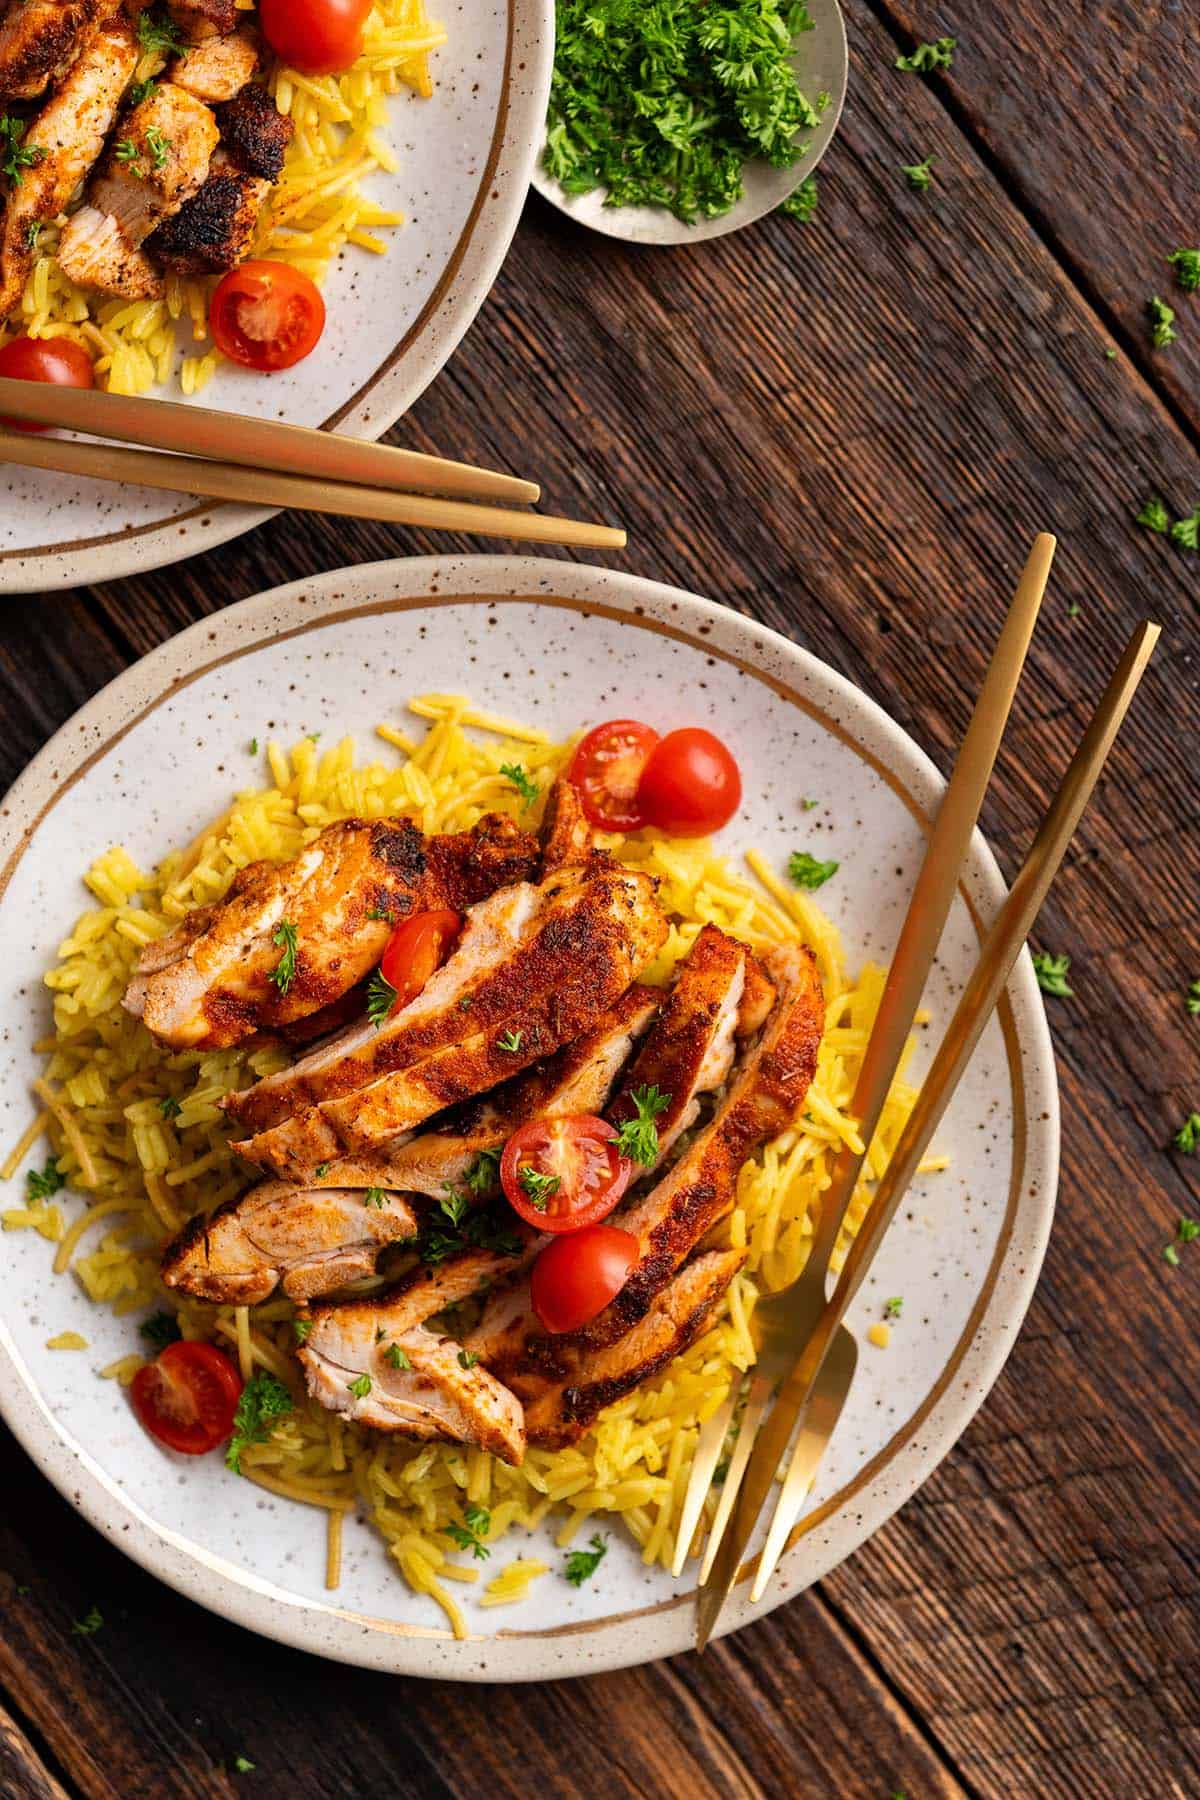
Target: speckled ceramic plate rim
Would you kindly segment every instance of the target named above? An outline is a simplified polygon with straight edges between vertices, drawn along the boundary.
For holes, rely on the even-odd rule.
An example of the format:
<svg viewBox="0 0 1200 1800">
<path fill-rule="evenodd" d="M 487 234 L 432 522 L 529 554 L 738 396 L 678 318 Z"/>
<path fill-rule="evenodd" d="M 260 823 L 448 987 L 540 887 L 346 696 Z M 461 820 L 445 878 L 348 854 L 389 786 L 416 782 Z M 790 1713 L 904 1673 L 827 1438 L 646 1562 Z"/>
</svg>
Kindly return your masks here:
<svg viewBox="0 0 1200 1800">
<path fill-rule="evenodd" d="M 378 438 L 403 415 L 442 369 L 475 318 L 498 275 L 521 217 L 543 129 L 553 63 L 554 0 L 509 0 L 505 72 L 491 148 L 483 168 L 468 219 L 444 273 L 416 321 L 368 379 L 323 424 L 359 437 Z M 169 564 L 227 542 L 273 516 L 272 510 L 200 501 L 187 512 L 71 545 L 0 552 L 0 593 L 24 593 L 107 581 Z"/>
<path fill-rule="evenodd" d="M 600 568 L 519 557 L 434 557 L 370 564 L 267 591 L 195 624 L 126 671 L 62 726 L 13 786 L 0 809 L 0 897 L 39 824 L 63 792 L 139 719 L 216 665 L 343 616 L 455 602 L 519 600 L 596 612 L 674 637 L 735 664 L 796 703 L 857 749 L 926 822 L 945 784 L 931 761 L 877 704 L 817 658 L 766 628 L 696 595 Z M 441 1630 L 395 1623 L 287 1593 L 155 1522 L 122 1491 L 118 1481 L 65 1435 L 37 1389 L 6 1328 L 0 1322 L 0 1412 L 46 1476 L 92 1524 L 152 1574 L 231 1620 L 293 1646 L 350 1663 L 422 1676 L 485 1681 L 547 1679 L 638 1664 L 687 1649 L 692 1640 L 693 1608 L 687 1595 L 606 1618 L 543 1630 L 506 1630 L 457 1642 Z M 726 1610 L 723 1634 L 761 1616 L 829 1571 L 868 1538 L 929 1476 L 969 1423 L 1005 1363 L 1033 1292 L 1052 1221 L 1058 1166 L 1059 1114 L 1052 1045 L 1027 953 L 1008 986 L 1006 1032 L 1018 1151 L 1004 1224 L 975 1308 L 937 1383 L 918 1412 L 839 1494 L 802 1521 L 768 1595 L 753 1608 L 744 1578 Z M 999 905 L 1005 887 L 993 857 L 977 834 L 974 875 L 986 909 Z"/>
</svg>

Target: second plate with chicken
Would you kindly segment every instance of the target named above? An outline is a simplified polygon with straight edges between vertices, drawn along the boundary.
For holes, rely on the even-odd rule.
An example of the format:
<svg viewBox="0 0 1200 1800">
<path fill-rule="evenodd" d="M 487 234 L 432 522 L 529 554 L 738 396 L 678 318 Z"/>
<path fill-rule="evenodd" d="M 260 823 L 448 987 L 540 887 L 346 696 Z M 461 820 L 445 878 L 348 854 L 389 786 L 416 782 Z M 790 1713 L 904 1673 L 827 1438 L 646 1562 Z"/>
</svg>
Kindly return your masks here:
<svg viewBox="0 0 1200 1800">
<path fill-rule="evenodd" d="M 706 602 L 606 572 L 517 558 L 401 562 L 323 579 L 233 608 L 123 676 L 32 767 L 10 798 L 3 920 L 23 988 L 8 1008 L 0 1093 L 10 1143 L 1 1404 L 29 1449 L 87 1512 L 162 1576 L 246 1624 L 325 1653 L 413 1672 L 506 1679 L 567 1673 L 675 1652 L 689 1642 L 694 1561 L 670 1578 L 679 1511 L 697 1431 L 753 1359 L 755 1301 L 797 1275 L 838 1145 L 854 1131 L 848 1100 L 938 785 L 927 763 L 876 707 L 802 652 Z M 901 1502 L 963 1427 L 997 1371 L 1034 1277 L 1051 1211 L 1056 1152 L 1053 1070 L 1035 983 L 1023 968 L 946 1120 L 941 1141 L 854 1310 L 864 1353 L 842 1426 L 767 1606 L 824 1572 Z M 945 1020 L 1000 882 L 982 852 L 971 866 L 927 1003 L 933 1028 Z M 925 1054 L 923 1026 L 876 1143 L 877 1167 L 908 1115 Z M 741 1590 L 729 1623 L 755 1614 Z"/>
</svg>

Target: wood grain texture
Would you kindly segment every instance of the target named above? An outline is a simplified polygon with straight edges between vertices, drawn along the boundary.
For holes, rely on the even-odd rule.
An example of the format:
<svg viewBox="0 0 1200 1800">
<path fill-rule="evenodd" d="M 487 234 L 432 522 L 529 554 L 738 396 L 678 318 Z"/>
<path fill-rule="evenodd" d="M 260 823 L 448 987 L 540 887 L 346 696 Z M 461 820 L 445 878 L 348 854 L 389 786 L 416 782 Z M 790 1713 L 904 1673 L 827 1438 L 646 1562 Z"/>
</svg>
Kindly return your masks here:
<svg viewBox="0 0 1200 1800">
<path fill-rule="evenodd" d="M 0 1792 L 9 1800 L 68 1800 L 67 1791 L 41 1760 L 28 1738 L 5 1708 L 0 1704 Z"/>
<path fill-rule="evenodd" d="M 947 767 L 1033 532 L 1045 527 L 1062 540 L 1051 590 L 983 822 L 1011 873 L 1131 625 L 1156 616 L 1165 637 L 1035 938 L 1072 958 L 1073 1001 L 1050 1001 L 1064 1094 L 1064 1166 L 1059 1217 L 1029 1322 L 991 1399 L 945 1464 L 896 1518 L 825 1584 L 705 1656 L 591 1680 L 481 1692 L 366 1676 L 249 1639 L 154 1584 L 90 1531 L 11 1446 L 0 1562 L 31 1595 L 7 1600 L 0 1640 L 0 1683 L 16 1716 L 82 1795 L 203 1795 L 245 1792 L 463 1797 L 487 1793 L 827 1796 L 1181 1797 L 1200 1788 L 1197 1388 L 1200 1255 L 1162 1261 L 1177 1215 L 1200 1213 L 1196 1165 L 1165 1147 L 1181 1117 L 1200 1102 L 1200 1026 L 1182 1008 L 1185 985 L 1200 974 L 1200 690 L 1194 646 L 1197 562 L 1132 526 L 1132 515 L 1154 490 L 1185 511 L 1200 498 L 1191 347 L 1149 355 L 1138 311 L 1166 239 L 1187 241 L 1178 183 L 1157 169 L 1194 131 L 1185 13 L 1112 7 L 1047 15 L 966 0 L 954 15 L 851 0 L 852 94 L 811 228 L 779 220 L 692 252 L 651 253 L 584 236 L 533 200 L 495 293 L 457 356 L 393 437 L 542 480 L 546 507 L 622 520 L 632 540 L 619 565 L 706 592 L 802 641 L 873 694 Z M 399 554 L 506 547 L 291 516 L 171 571 L 0 612 L 1 774 L 9 779 L 58 721 L 124 663 L 234 599 L 317 570 Z M 963 42 L 949 82 L 896 74 L 896 46 L 946 29 Z M 898 166 L 935 151 L 935 188 L 910 195 Z M 93 1603 L 107 1622 L 94 1638 L 70 1630 Z M 1141 98 L 1137 68 L 1156 72 L 1153 105 Z M 1139 163 L 1136 205 L 1119 169 Z"/>
</svg>

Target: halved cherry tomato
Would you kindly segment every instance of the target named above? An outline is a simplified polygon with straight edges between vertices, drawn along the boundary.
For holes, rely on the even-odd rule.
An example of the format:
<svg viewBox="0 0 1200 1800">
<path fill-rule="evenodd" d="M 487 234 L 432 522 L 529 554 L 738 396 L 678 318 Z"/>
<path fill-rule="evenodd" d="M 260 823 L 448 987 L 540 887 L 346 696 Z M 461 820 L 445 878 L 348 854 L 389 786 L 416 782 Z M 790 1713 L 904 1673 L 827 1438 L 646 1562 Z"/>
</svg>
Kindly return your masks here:
<svg viewBox="0 0 1200 1800">
<path fill-rule="evenodd" d="M 597 1222 L 613 1210 L 629 1183 L 633 1163 L 618 1154 L 612 1126 L 598 1117 L 580 1114 L 534 1121 L 518 1129 L 508 1141 L 501 1160 L 500 1175 L 504 1192 L 516 1212 L 532 1226 L 550 1233 L 572 1233 Z"/>
<path fill-rule="evenodd" d="M 446 958 L 463 925 L 460 915 L 452 910 L 435 910 L 415 914 L 400 924 L 393 933 L 384 952 L 380 967 L 384 977 L 396 991 L 397 997 L 391 1008 L 393 1012 L 406 1004 L 419 993 Z"/>
<path fill-rule="evenodd" d="M 741 780 L 738 765 L 722 741 L 703 728 L 688 727 L 670 732 L 657 743 L 646 762 L 636 800 L 648 823 L 673 836 L 701 837 L 721 828 L 735 813 L 741 801 Z"/>
<path fill-rule="evenodd" d="M 153 1362 L 138 1370 L 131 1385 L 131 1400 L 142 1427 L 167 1447 L 185 1454 L 202 1455 L 227 1440 L 232 1433 L 236 1406 L 243 1388 L 241 1377 L 229 1359 L 209 1343 L 182 1340 L 168 1345 Z"/>
<path fill-rule="evenodd" d="M 22 335 L 0 348 L 0 376 L 37 381 L 79 388 L 91 388 L 95 385 L 92 359 L 84 348 L 67 338 L 37 339 Z M 11 418 L 2 418 L 0 423 L 12 429 L 38 433 L 48 430 L 49 426 Z"/>
<path fill-rule="evenodd" d="M 305 274 L 287 264 L 269 259 L 251 259 L 229 271 L 217 285 L 210 303 L 210 328 L 218 348 L 232 360 L 261 371 L 272 372 L 291 367 L 309 354 L 321 337 L 325 322 L 325 306 L 319 290 Z"/>
<path fill-rule="evenodd" d="M 559 1237 L 540 1252 L 531 1270 L 531 1299 L 536 1314 L 549 1333 L 573 1331 L 596 1317 L 624 1286 L 639 1252 L 634 1236 L 611 1225 L 594 1225 L 569 1235 Z"/>
<path fill-rule="evenodd" d="M 310 74 L 328 74 L 347 69 L 362 52 L 364 23 L 371 9 L 372 0 L 259 0 L 259 21 L 265 37 L 279 58 L 296 70 Z"/>
<path fill-rule="evenodd" d="M 646 822 L 638 795 L 639 784 L 649 756 L 658 742 L 658 734 L 637 720 L 623 719 L 607 722 L 590 730 L 577 746 L 566 774 L 570 782 L 578 789 L 585 814 L 593 825 L 612 831 L 635 831 Z"/>
</svg>

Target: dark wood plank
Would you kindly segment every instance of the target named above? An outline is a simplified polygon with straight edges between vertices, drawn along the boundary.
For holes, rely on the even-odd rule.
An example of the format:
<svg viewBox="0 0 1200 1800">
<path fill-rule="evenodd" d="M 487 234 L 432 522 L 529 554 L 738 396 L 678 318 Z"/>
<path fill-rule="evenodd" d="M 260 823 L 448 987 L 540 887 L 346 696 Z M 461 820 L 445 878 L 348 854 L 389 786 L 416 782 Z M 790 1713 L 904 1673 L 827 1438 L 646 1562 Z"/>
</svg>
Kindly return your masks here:
<svg viewBox="0 0 1200 1800">
<path fill-rule="evenodd" d="M 41 1760 L 28 1738 L 5 1708 L 0 1704 L 0 1791 L 10 1800 L 68 1800 L 68 1792 Z"/>
<path fill-rule="evenodd" d="M 1011 872 L 1128 629 L 1144 615 L 1162 619 L 1167 636 L 1036 936 L 1073 957 L 1074 1002 L 1053 1002 L 1066 1125 L 1061 1212 L 1030 1324 L 990 1404 L 918 1498 L 832 1579 L 732 1642 L 650 1671 L 484 1694 L 360 1675 L 255 1643 L 158 1587 L 93 1536 L 14 1451 L 3 1566 L 36 1571 L 33 1596 L 12 1606 L 0 1674 L 16 1711 L 84 1793 L 227 1794 L 239 1751 L 257 1762 L 268 1791 L 475 1796 L 482 1768 L 500 1791 L 779 1794 L 1179 1795 L 1196 1787 L 1196 1258 L 1171 1271 L 1159 1254 L 1179 1213 L 1198 1211 L 1190 1166 L 1164 1148 L 1182 1113 L 1200 1104 L 1200 1027 L 1182 1011 L 1183 986 L 1200 974 L 1196 768 L 1195 564 L 1129 523 L 1148 492 L 1200 500 L 1200 465 L 1184 400 L 1140 346 L 1138 244 L 1112 274 L 1134 311 L 1120 314 L 1093 266 L 1128 223 L 1090 158 L 1116 156 L 1111 104 L 1122 89 L 1117 12 L 1090 13 L 1083 62 L 1105 104 L 1075 106 L 1054 59 L 1084 14 L 1035 23 L 1025 5 L 992 25 L 980 4 L 918 21 L 962 36 L 953 89 L 894 74 L 891 63 L 910 16 L 851 0 L 855 89 L 810 229 L 781 220 L 691 253 L 638 252 L 580 234 L 533 201 L 502 278 L 465 346 L 396 434 L 407 442 L 538 475 L 550 507 L 622 519 L 632 531 L 624 566 L 710 593 L 796 637 L 866 687 L 947 766 L 1030 536 L 1044 526 L 1062 537 L 1055 582 L 984 822 Z M 236 598 L 314 570 L 393 554 L 498 546 L 290 516 L 177 569 L 0 616 L 0 672 L 11 721 L 3 768 L 12 770 L 77 699 L 133 655 Z M 1130 143 L 1192 105 L 1184 57 L 1165 56 L 1161 90 L 1125 134 Z M 909 195 L 897 165 L 937 152 L 933 193 Z M 96 1601 L 109 1622 L 95 1638 L 72 1637 L 70 1623 Z"/>
</svg>

